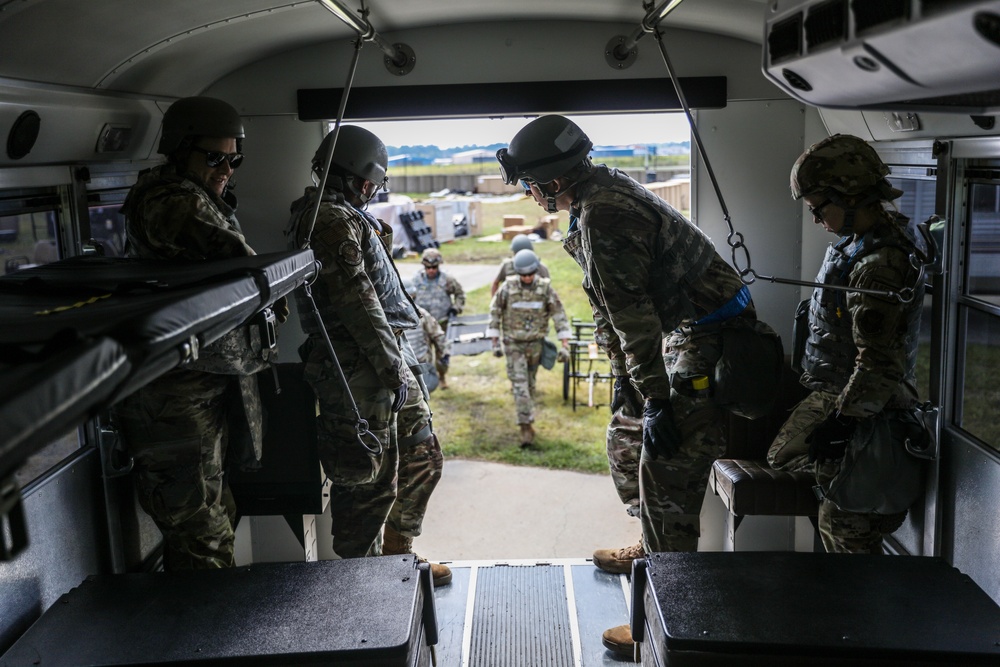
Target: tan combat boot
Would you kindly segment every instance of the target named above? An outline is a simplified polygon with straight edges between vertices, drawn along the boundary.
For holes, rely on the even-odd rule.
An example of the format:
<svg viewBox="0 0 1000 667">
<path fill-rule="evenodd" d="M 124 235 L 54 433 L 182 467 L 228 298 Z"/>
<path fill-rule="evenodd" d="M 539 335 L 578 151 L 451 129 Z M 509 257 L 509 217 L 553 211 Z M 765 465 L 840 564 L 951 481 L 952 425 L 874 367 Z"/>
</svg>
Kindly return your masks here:
<svg viewBox="0 0 1000 667">
<path fill-rule="evenodd" d="M 602 634 L 602 644 L 609 650 L 617 656 L 637 662 L 641 662 L 637 644 L 633 641 L 629 624 L 611 627 Z"/>
<path fill-rule="evenodd" d="M 519 424 L 520 431 L 521 447 L 524 448 L 532 446 L 534 442 L 535 432 L 531 423 Z"/>
<path fill-rule="evenodd" d="M 399 533 L 386 524 L 384 527 L 382 555 L 395 555 L 412 554 L 420 562 L 429 562 L 412 552 L 412 539 Z M 452 572 L 446 565 L 435 563 L 429 563 L 435 588 L 446 585 L 452 581 Z"/>
<path fill-rule="evenodd" d="M 595 565 L 604 571 L 615 574 L 631 574 L 633 560 L 644 557 L 645 554 L 641 539 L 636 545 L 617 549 L 599 549 L 594 552 L 592 558 Z"/>
</svg>

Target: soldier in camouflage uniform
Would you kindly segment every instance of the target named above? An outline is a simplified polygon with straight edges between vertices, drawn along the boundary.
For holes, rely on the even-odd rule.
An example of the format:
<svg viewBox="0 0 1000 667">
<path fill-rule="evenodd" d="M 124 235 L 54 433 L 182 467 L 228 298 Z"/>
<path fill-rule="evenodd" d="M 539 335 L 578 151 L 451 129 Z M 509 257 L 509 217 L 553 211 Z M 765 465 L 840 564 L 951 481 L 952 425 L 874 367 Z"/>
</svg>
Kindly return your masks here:
<svg viewBox="0 0 1000 667">
<path fill-rule="evenodd" d="M 615 407 L 628 403 L 633 414 L 643 414 L 642 450 L 639 467 L 642 543 L 630 548 L 595 552 L 595 564 L 610 571 L 628 571 L 633 559 L 649 552 L 696 551 L 700 529 L 699 516 L 711 465 L 725 450 L 722 411 L 700 387 L 713 372 L 721 353 L 720 325 L 737 318 L 757 319 L 749 292 L 736 273 L 715 250 L 710 239 L 682 215 L 624 173 L 591 163 L 588 154 L 593 144 L 577 125 L 560 115 L 538 117 L 516 134 L 508 148 L 498 150 L 501 173 L 508 184 L 521 182 L 547 212 L 570 211 L 570 227 L 563 245 L 584 270 L 583 286 L 594 310 L 598 341 L 607 351 L 616 380 Z M 631 657 L 634 647 L 628 625 L 609 629 L 602 638 L 606 648 Z"/>
<path fill-rule="evenodd" d="M 413 279 L 415 291 L 414 299 L 415 303 L 429 312 L 438 322 L 446 332 L 449 319 L 461 313 L 464 308 L 466 299 L 463 288 L 456 279 L 440 270 L 443 259 L 440 251 L 435 248 L 426 248 L 421 255 L 423 268 L 417 271 Z M 446 376 L 448 368 L 447 361 L 439 357 L 436 364 L 441 389 L 448 389 Z"/>
<path fill-rule="evenodd" d="M 537 272 L 540 262 L 533 251 L 525 249 L 518 252 L 513 263 L 517 275 L 508 278 L 493 297 L 490 308 L 490 321 L 485 335 L 492 339 L 495 356 L 506 356 L 507 373 L 512 385 L 522 448 L 533 445 L 535 433 L 533 428 L 535 381 L 542 354 L 542 342 L 546 335 L 550 317 L 556 328 L 556 334 L 565 350 L 571 335 L 568 321 L 561 302 L 549 279 L 538 277 Z M 501 332 L 503 344 L 501 350 L 500 343 Z"/>
<path fill-rule="evenodd" d="M 430 393 L 436 389 L 439 383 L 437 368 L 438 362 L 448 368 L 450 361 L 450 344 L 447 340 L 446 334 L 437 321 L 426 309 L 416 306 L 420 317 L 420 327 L 406 331 L 406 337 L 413 349 L 422 372 L 424 383 Z M 415 296 L 415 288 L 412 279 L 403 279 L 404 288 L 411 297 Z"/>
<path fill-rule="evenodd" d="M 433 430 L 431 411 L 427 401 L 429 395 L 422 380 L 422 370 L 415 351 L 408 341 L 408 335 L 420 329 L 409 329 L 400 349 L 409 368 L 407 398 L 397 417 L 396 424 L 399 454 L 397 495 L 387 518 L 383 533 L 382 555 L 413 554 L 413 538 L 420 535 L 429 499 L 440 479 L 443 465 L 443 457 L 438 439 Z M 432 562 L 430 566 L 435 587 L 451 583 L 452 572 L 447 566 Z"/>
<path fill-rule="evenodd" d="M 242 326 L 199 352 L 198 359 L 166 373 L 117 404 L 114 417 L 134 462 L 139 502 L 164 534 L 164 568 L 169 571 L 229 567 L 234 566 L 234 504 L 223 471 L 234 459 L 251 467 L 260 459 L 261 411 L 255 373 L 266 367 L 270 351 L 262 348 L 259 328 L 255 326 Z M 227 184 L 242 160 L 243 125 L 237 111 L 226 102 L 205 96 L 176 100 L 165 113 L 158 152 L 167 156 L 166 164 L 142 171 L 121 209 L 126 217 L 127 257 L 182 261 L 220 259 L 253 255 L 235 217 L 236 201 Z M 288 315 L 287 303 L 282 299 L 275 309 L 281 322 Z"/>
<path fill-rule="evenodd" d="M 511 241 L 510 247 L 511 253 L 510 257 L 503 259 L 497 274 L 491 286 L 491 298 L 508 277 L 512 276 L 516 273 L 513 268 L 513 256 L 519 251 L 524 249 L 533 250 L 533 243 L 527 235 L 523 234 L 517 234 Z M 539 267 L 537 273 L 540 278 L 550 278 L 549 272 L 543 263 L 539 262 Z"/>
<path fill-rule="evenodd" d="M 320 412 L 317 422 L 319 452 L 324 470 L 332 482 L 330 501 L 334 554 L 343 558 L 380 555 L 382 527 L 396 498 L 398 454 L 395 418 L 407 399 L 410 374 L 399 347 L 404 330 L 418 326 L 417 310 L 401 287 L 399 276 L 386 248 L 392 229 L 362 209 L 386 182 L 387 154 L 383 143 L 373 134 L 357 126 L 341 126 L 313 230 L 309 228 L 320 193 L 312 186 L 291 207 L 292 215 L 286 234 L 292 247 L 300 248 L 310 244 L 323 267 L 312 291 L 322 320 L 317 319 L 304 296 L 296 293 L 300 321 L 308 339 L 299 351 L 305 362 L 305 376 L 319 400 Z M 371 436 L 378 440 L 379 454 L 364 449 L 357 436 L 357 423 L 351 400 L 352 393 L 360 417 L 367 421 Z M 335 133 L 331 131 L 321 143 L 312 161 L 313 172 L 321 179 Z M 331 338 L 349 387 L 343 385 L 323 340 L 321 326 Z"/>
<path fill-rule="evenodd" d="M 835 135 L 813 145 L 800 156 L 791 170 L 790 183 L 793 198 L 804 200 L 815 222 L 840 238 L 828 248 L 817 283 L 901 293 L 913 288 L 913 299 L 907 304 L 893 297 L 816 287 L 809 305 L 809 332 L 803 360 L 802 384 L 813 391 L 791 414 L 767 453 L 770 465 L 779 470 L 814 470 L 819 484 L 826 490 L 839 473 L 847 445 L 860 425 L 895 411 L 904 411 L 916 405 L 915 365 L 923 290 L 922 276 L 909 259 L 917 251 L 907 219 L 886 206 L 903 194 L 884 179 L 890 170 L 862 139 L 848 135 Z M 898 529 L 906 514 L 862 514 L 843 511 L 827 498 L 820 503 L 818 524 L 827 552 L 882 553 L 882 537 Z"/>
</svg>

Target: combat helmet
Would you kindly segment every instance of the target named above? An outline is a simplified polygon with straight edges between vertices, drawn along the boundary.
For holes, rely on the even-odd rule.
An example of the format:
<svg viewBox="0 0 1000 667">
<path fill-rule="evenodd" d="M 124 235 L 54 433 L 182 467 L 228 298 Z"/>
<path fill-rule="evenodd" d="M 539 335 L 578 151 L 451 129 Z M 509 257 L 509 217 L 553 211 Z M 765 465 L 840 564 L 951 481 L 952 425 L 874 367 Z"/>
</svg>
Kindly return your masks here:
<svg viewBox="0 0 1000 667">
<path fill-rule="evenodd" d="M 381 140 L 372 132 L 357 126 L 344 125 L 340 127 L 331 161 L 331 172 L 359 177 L 383 187 L 387 181 L 386 175 L 388 164 L 387 149 Z M 312 162 L 312 170 L 321 176 L 328 151 L 333 140 L 335 132 L 330 132 L 324 138 L 314 155 Z"/>
<path fill-rule="evenodd" d="M 533 250 L 533 244 L 530 238 L 524 234 L 518 234 L 513 237 L 510 246 L 511 254 L 515 254 L 521 250 Z"/>
<path fill-rule="evenodd" d="M 428 267 L 438 267 L 443 260 L 443 258 L 439 250 L 435 248 L 427 248 L 422 252 L 421 259 L 422 264 Z"/>
<path fill-rule="evenodd" d="M 520 179 L 528 179 L 541 183 L 548 183 L 565 174 L 573 167 L 586 160 L 593 144 L 579 126 L 565 117 L 558 115 L 546 115 L 531 121 L 514 136 L 508 148 L 501 148 L 496 155 L 504 182 L 510 185 L 516 184 Z"/>
<path fill-rule="evenodd" d="M 238 152 L 242 150 L 242 140 L 245 136 L 244 128 L 239 114 L 235 108 L 226 102 L 217 98 L 197 96 L 179 99 L 170 105 L 163 117 L 161 135 L 157 150 L 158 154 L 169 155 L 190 142 L 194 137 L 203 136 L 207 137 L 236 138 Z"/>
<path fill-rule="evenodd" d="M 796 161 L 790 173 L 790 186 L 792 197 L 797 200 L 813 194 L 826 193 L 839 204 L 843 198 L 868 195 L 874 200 L 893 200 L 902 195 L 902 191 L 891 187 L 885 178 L 891 170 L 879 157 L 875 150 L 863 140 L 852 135 L 836 134 L 816 143 L 806 150 Z"/>
<path fill-rule="evenodd" d="M 539 267 L 540 261 L 537 255 L 532 250 L 524 249 L 519 251 L 514 255 L 513 262 L 513 267 L 516 273 L 523 276 L 535 274 Z"/>
</svg>

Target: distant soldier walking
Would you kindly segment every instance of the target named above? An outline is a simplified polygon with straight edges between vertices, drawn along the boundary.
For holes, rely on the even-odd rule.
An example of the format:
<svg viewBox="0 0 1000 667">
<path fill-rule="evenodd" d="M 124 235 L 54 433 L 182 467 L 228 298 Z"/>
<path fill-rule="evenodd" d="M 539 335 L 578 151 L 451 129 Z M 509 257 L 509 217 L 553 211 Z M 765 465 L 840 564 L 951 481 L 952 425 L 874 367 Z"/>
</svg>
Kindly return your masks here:
<svg viewBox="0 0 1000 667">
<path fill-rule="evenodd" d="M 492 339 L 496 357 L 506 355 L 507 373 L 512 385 L 522 448 L 534 443 L 534 408 L 535 382 L 550 317 L 555 324 L 558 337 L 566 349 L 571 334 L 569 324 L 561 302 L 549 279 L 536 276 L 540 264 L 537 255 L 532 250 L 521 250 L 514 257 L 513 266 L 517 275 L 508 278 L 493 297 L 490 309 L 490 323 L 485 335 Z M 500 343 L 502 333 L 502 349 Z"/>
<path fill-rule="evenodd" d="M 511 241 L 510 248 L 511 256 L 503 259 L 496 276 L 491 286 L 491 298 L 508 277 L 516 274 L 513 268 L 513 257 L 518 252 L 525 249 L 534 251 L 534 247 L 530 238 L 524 234 L 517 234 Z M 546 278 L 550 277 L 548 269 L 540 261 L 537 273 L 539 277 Z"/>
<path fill-rule="evenodd" d="M 415 291 L 413 299 L 417 305 L 427 310 L 439 323 L 447 331 L 449 318 L 460 314 L 464 308 L 466 298 L 463 288 L 455 278 L 440 270 L 440 265 L 443 261 L 440 251 L 435 248 L 428 248 L 423 251 L 421 260 L 423 268 L 417 271 L 413 279 Z M 448 389 L 446 376 L 448 368 L 439 358 L 436 366 L 441 389 Z"/>
</svg>

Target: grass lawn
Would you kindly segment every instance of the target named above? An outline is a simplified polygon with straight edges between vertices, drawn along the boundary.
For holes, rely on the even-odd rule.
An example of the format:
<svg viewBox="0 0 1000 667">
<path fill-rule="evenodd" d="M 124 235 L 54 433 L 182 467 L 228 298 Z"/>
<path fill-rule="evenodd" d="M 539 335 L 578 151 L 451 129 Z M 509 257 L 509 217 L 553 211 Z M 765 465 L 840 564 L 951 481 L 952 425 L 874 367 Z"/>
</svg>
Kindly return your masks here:
<svg viewBox="0 0 1000 667">
<path fill-rule="evenodd" d="M 605 433 L 610 414 L 608 406 L 587 408 L 588 386 L 579 384 L 577 394 L 583 401 L 574 412 L 571 402 L 563 400 L 563 366 L 558 363 L 552 371 L 539 369 L 537 379 L 536 414 L 536 448 L 521 450 L 512 396 L 504 359 L 485 354 L 453 357 L 448 378 L 450 389 L 436 391 L 430 396 L 435 428 L 446 456 L 599 473 L 608 473 Z M 568 316 L 592 321 L 590 306 L 580 286 L 582 272 L 557 241 L 543 241 L 535 244 L 535 250 L 550 271 L 553 283 L 564 304 Z M 466 238 L 442 245 L 445 272 L 449 263 L 481 263 L 496 267 L 509 253 L 509 242 L 487 242 Z M 533 201 L 526 199 L 501 203 L 484 203 L 484 235 L 500 233 L 503 215 L 525 215 L 528 221 L 535 220 L 544 213 Z M 490 287 L 468 291 L 465 314 L 485 313 L 489 311 Z M 595 394 L 606 405 L 609 389 L 608 383 L 596 383 Z M 568 214 L 561 212 L 559 227 L 564 233 L 568 225 Z M 550 326 L 549 337 L 554 340 L 554 328 Z M 416 257 L 400 261 L 417 262 Z"/>
</svg>

